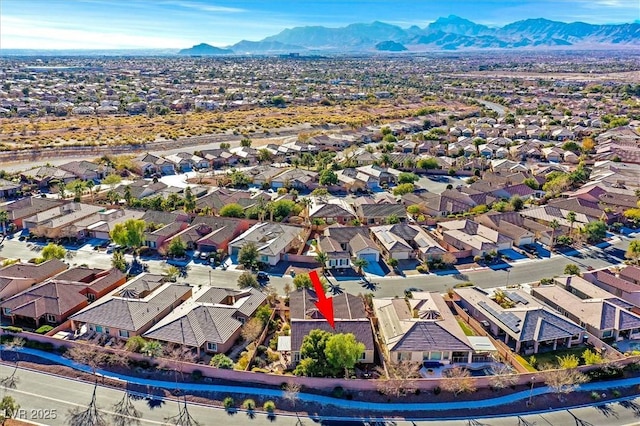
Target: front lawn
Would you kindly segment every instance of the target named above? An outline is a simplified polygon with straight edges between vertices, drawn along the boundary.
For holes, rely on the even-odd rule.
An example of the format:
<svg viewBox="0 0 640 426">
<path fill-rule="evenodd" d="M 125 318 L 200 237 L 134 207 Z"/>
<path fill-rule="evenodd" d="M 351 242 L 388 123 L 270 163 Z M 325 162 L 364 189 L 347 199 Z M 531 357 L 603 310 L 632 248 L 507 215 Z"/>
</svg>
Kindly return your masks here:
<svg viewBox="0 0 640 426">
<path fill-rule="evenodd" d="M 533 355 L 536 360 L 536 368 L 540 369 L 545 365 L 557 365 L 558 357 L 563 357 L 569 355 L 574 355 L 580 360 L 580 365 L 584 365 L 584 361 L 582 355 L 586 349 L 585 347 L 574 347 L 576 348 L 562 349 L 548 352 L 540 353 Z"/>
</svg>

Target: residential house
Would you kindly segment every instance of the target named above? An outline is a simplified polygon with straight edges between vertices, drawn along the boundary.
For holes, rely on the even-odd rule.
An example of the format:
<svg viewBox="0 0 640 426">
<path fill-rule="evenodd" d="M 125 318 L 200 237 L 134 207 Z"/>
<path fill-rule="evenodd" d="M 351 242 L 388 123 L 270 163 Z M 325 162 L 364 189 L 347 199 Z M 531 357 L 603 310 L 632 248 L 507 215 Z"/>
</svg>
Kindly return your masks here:
<svg viewBox="0 0 640 426">
<path fill-rule="evenodd" d="M 571 282 L 575 277 L 560 277 L 555 279 L 563 282 L 569 287 L 565 289 L 557 285 L 541 285 L 531 289 L 532 296 L 547 304 L 580 326 L 585 327 L 588 332 L 600 339 L 612 339 L 616 340 L 626 338 L 631 339 L 640 338 L 640 315 L 630 311 L 634 305 L 610 294 L 608 298 L 581 298 L 569 291 L 571 287 Z"/>
<path fill-rule="evenodd" d="M 208 169 L 210 167 L 210 163 L 208 159 L 199 156 L 191 153 L 183 152 L 166 156 L 164 158 L 174 163 L 175 167 L 184 172 L 194 170 Z"/>
<path fill-rule="evenodd" d="M 488 351 L 484 349 L 479 351 L 474 348 L 477 344 L 472 337 L 466 336 L 460 325 L 444 300 L 443 296 L 437 293 L 414 292 L 411 299 L 399 298 L 373 298 L 373 305 L 383 343 L 383 348 L 389 360 L 393 363 L 408 361 L 427 365 L 460 363 L 485 362 L 489 360 Z M 482 337 L 491 353 L 496 351 L 488 338 Z"/>
<path fill-rule="evenodd" d="M 365 166 L 361 166 L 356 168 L 357 173 L 358 172 L 372 177 L 378 181 L 379 185 L 390 184 L 395 184 L 400 173 L 400 171 L 390 168 L 386 168 L 374 165 L 367 165 Z"/>
<path fill-rule="evenodd" d="M 474 217 L 474 222 L 487 227 L 504 235 L 512 239 L 514 245 L 519 246 L 532 244 L 535 242 L 536 236 L 534 232 L 524 227 L 524 219 L 516 212 L 508 212 L 504 213 L 494 212 Z M 518 225 L 517 223 L 521 223 L 523 225 Z"/>
<path fill-rule="evenodd" d="M 387 258 L 393 258 L 399 260 L 418 258 L 426 261 L 437 258 L 439 259 L 446 251 L 442 246 L 423 229 L 419 225 L 404 223 L 379 226 L 370 228 L 372 239 L 378 243 Z"/>
<path fill-rule="evenodd" d="M 229 243 L 247 230 L 256 223 L 255 220 L 228 218 L 209 216 L 197 216 L 192 223 L 192 227 L 196 227 L 198 232 L 199 238 L 196 242 L 196 247 L 199 251 L 206 252 L 214 252 L 220 250 L 227 252 Z"/>
<path fill-rule="evenodd" d="M 36 185 L 39 189 L 48 189 L 50 186 L 62 183 L 66 184 L 78 178 L 76 175 L 60 168 L 51 166 L 41 166 L 20 173 L 22 181 L 25 182 Z"/>
<path fill-rule="evenodd" d="M 144 337 L 155 340 L 196 349 L 199 357 L 202 352 L 211 353 L 227 353 L 240 337 L 242 326 L 256 311 L 259 307 L 266 303 L 266 295 L 255 289 L 236 290 L 225 288 L 203 286 L 193 290 L 192 296 L 160 320 L 144 333 Z"/>
<path fill-rule="evenodd" d="M 74 238 L 83 238 L 85 234 L 76 232 L 72 225 L 81 220 L 93 215 L 104 208 L 103 207 L 75 202 L 71 202 L 43 211 L 39 212 L 32 216 L 23 219 L 23 228 L 38 236 L 43 236 L 49 238 L 57 239 L 65 237 Z"/>
<path fill-rule="evenodd" d="M 286 254 L 306 243 L 304 239 L 305 229 L 298 227 L 286 225 L 279 223 L 257 223 L 229 243 L 228 248 L 229 255 L 236 258 L 241 248 L 248 243 L 254 243 L 258 249 L 260 256 L 258 261 L 274 266 L 282 259 L 286 260 Z"/>
<path fill-rule="evenodd" d="M 330 237 L 322 237 L 319 239 L 318 246 L 319 250 L 327 255 L 326 268 L 331 269 L 341 269 L 350 268 L 350 253 L 341 247 L 340 243 Z"/>
<path fill-rule="evenodd" d="M 379 225 L 388 223 L 389 218 L 395 218 L 401 222 L 405 222 L 407 219 L 406 207 L 402 204 L 374 203 L 368 203 L 364 204 L 359 204 L 356 209 L 356 214 L 361 223 L 369 225 Z"/>
<path fill-rule="evenodd" d="M 99 211 L 92 215 L 78 221 L 69 226 L 69 234 L 76 235 L 80 238 L 85 238 L 110 239 L 110 233 L 116 224 L 124 222 L 131 219 L 140 219 L 145 212 L 125 209 L 107 209 L 109 210 Z"/>
<path fill-rule="evenodd" d="M 0 179 L 0 199 L 12 198 L 16 197 L 21 189 L 21 184 L 16 183 L 9 181 L 5 179 Z"/>
<path fill-rule="evenodd" d="M 245 209 L 262 203 L 264 205 L 271 200 L 270 195 L 264 193 L 238 190 L 233 190 L 225 188 L 217 188 L 216 190 L 196 200 L 196 208 L 198 211 L 202 211 L 206 209 L 210 210 L 212 214 L 218 214 L 223 207 L 229 204 L 238 204 Z"/>
<path fill-rule="evenodd" d="M 65 201 L 54 199 L 35 197 L 28 197 L 8 203 L 1 207 L 0 208 L 1 209 L 7 212 L 9 222 L 13 223 L 17 229 L 24 229 L 23 222 L 24 219 L 58 206 L 63 205 Z"/>
<path fill-rule="evenodd" d="M 189 227 L 188 223 L 182 222 L 174 222 L 153 231 L 147 231 L 144 236 L 145 240 L 144 245 L 152 249 L 157 250 L 165 247 L 165 242 L 169 242 L 179 233 Z"/>
<path fill-rule="evenodd" d="M 267 185 L 271 186 L 271 182 L 274 177 L 282 173 L 282 169 L 266 165 L 268 166 L 258 166 L 253 168 L 246 172 L 251 178 L 254 185 L 260 186 Z"/>
<path fill-rule="evenodd" d="M 275 189 L 284 188 L 292 188 L 301 191 L 309 191 L 315 189 L 318 185 L 318 172 L 295 168 L 286 170 L 275 177 L 271 178 L 271 188 Z"/>
<path fill-rule="evenodd" d="M 380 251 L 377 245 L 369 237 L 369 229 L 365 227 L 347 227 L 339 224 L 335 224 L 327 227 L 324 231 L 324 235 L 337 243 L 342 251 L 347 253 L 352 258 L 359 258 L 364 259 L 370 263 L 376 263 L 379 261 Z"/>
<path fill-rule="evenodd" d="M 640 267 L 634 266 L 628 266 L 622 269 L 621 269 L 619 273 L 619 277 L 627 281 L 640 286 Z"/>
<path fill-rule="evenodd" d="M 506 250 L 512 247 L 514 240 L 506 235 L 498 231 L 467 219 L 442 222 L 438 223 L 438 229 L 443 241 L 459 250 L 470 250 L 473 256 L 483 256 L 492 251 Z"/>
<path fill-rule="evenodd" d="M 596 271 L 587 271 L 583 273 L 583 278 L 587 281 L 612 294 L 636 306 L 640 306 L 640 285 L 632 279 L 627 278 L 630 272 L 616 274 L 607 270 L 600 270 Z M 631 267 L 631 273 L 637 267 Z M 625 271 L 628 267 L 621 271 Z"/>
<path fill-rule="evenodd" d="M 171 175 L 176 173 L 176 171 L 174 163 L 161 157 L 147 153 L 137 157 L 132 160 L 135 172 L 146 177 L 154 174 Z"/>
<path fill-rule="evenodd" d="M 62 323 L 70 316 L 79 311 L 90 303 L 108 293 L 126 280 L 126 276 L 115 268 L 104 270 L 78 267 L 68 270 L 49 280 L 31 287 L 1 302 L 2 313 L 4 317 L 10 318 L 13 324 L 24 324 L 37 328 L 46 323 L 54 326 Z"/>
<path fill-rule="evenodd" d="M 169 282 L 164 282 L 164 276 L 144 273 L 112 290 L 107 296 L 101 298 L 70 317 L 73 330 L 85 328 L 89 331 L 126 339 L 133 336 L 140 336 L 192 295 L 192 287 L 186 284 L 177 284 Z"/>
<path fill-rule="evenodd" d="M 502 306 L 491 297 L 492 293 L 477 287 L 467 287 L 454 289 L 460 298 L 460 306 L 483 325 L 496 339 L 501 340 L 508 345 L 517 353 L 528 355 L 535 354 L 542 350 L 554 350 L 571 347 L 582 343 L 585 330 L 581 327 L 550 308 L 540 303 L 526 292 L 519 290 L 512 290 L 504 291 L 505 298 Z"/>
<path fill-rule="evenodd" d="M 343 198 L 331 198 L 327 199 L 317 197 L 312 199 L 312 203 L 308 211 L 308 217 L 312 224 L 316 220 L 321 220 L 327 224 L 331 224 L 335 223 L 344 224 L 352 223 L 356 218 L 355 212 L 353 210 L 352 206 L 347 203 Z"/>
<path fill-rule="evenodd" d="M 90 180 L 95 181 L 99 181 L 105 178 L 109 174 L 113 173 L 114 169 L 110 167 L 88 161 L 73 161 L 71 162 L 60 165 L 59 168 L 73 174 L 79 179 L 87 181 Z"/>
<path fill-rule="evenodd" d="M 64 271 L 68 268 L 68 264 L 56 259 L 51 259 L 40 264 L 22 263 L 17 263 L 3 267 L 0 271 L 0 301 L 7 299 L 35 285 Z"/>
<path fill-rule="evenodd" d="M 312 330 L 319 329 L 333 334 L 342 333 L 350 333 L 354 335 L 356 340 L 364 345 L 365 349 L 358 362 L 372 365 L 374 361 L 375 345 L 371 323 L 367 316 L 363 299 L 348 293 L 343 293 L 332 297 L 334 312 L 335 328 L 332 328 L 316 307 L 315 303 L 318 299 L 317 293 L 310 289 L 300 289 L 289 294 L 291 327 L 290 344 L 293 363 L 300 362 L 300 350 L 303 340 Z"/>
</svg>

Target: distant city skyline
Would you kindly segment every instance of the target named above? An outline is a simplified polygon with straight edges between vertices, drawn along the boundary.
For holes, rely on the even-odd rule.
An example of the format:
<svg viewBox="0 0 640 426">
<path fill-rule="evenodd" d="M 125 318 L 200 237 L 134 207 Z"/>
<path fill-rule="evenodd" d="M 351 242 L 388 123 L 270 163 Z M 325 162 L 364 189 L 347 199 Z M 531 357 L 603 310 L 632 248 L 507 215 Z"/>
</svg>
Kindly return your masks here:
<svg viewBox="0 0 640 426">
<path fill-rule="evenodd" d="M 471 0 L 444 1 L 438 0 L 318 0 L 312 1 L 298 0 L 65 0 L 0 0 L 0 49 L 76 49 L 185 48 L 202 42 L 221 47 L 231 45 L 241 40 L 259 40 L 288 28 L 299 26 L 319 25 L 337 27 L 355 23 L 369 23 L 377 20 L 405 28 L 414 25 L 424 27 L 438 18 L 453 14 L 484 25 L 497 26 L 529 18 L 543 18 L 567 22 L 579 21 L 596 24 L 613 24 L 628 23 L 640 20 L 640 0 Z"/>
</svg>

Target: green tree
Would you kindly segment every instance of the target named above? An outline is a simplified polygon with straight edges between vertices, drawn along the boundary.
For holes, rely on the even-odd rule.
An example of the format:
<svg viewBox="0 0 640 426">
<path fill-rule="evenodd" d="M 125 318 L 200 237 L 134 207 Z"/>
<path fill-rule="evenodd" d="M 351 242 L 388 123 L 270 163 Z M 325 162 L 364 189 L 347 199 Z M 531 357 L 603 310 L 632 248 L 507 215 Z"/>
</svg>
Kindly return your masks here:
<svg viewBox="0 0 640 426">
<path fill-rule="evenodd" d="M 414 219 L 421 213 L 421 209 L 419 205 L 415 205 L 415 204 L 407 207 L 407 211 Z"/>
<path fill-rule="evenodd" d="M 243 138 L 242 140 L 241 138 L 240 145 L 243 147 L 251 147 L 252 143 L 251 139 L 247 138 Z"/>
<path fill-rule="evenodd" d="M 326 269 L 327 265 L 326 265 L 329 260 L 329 257 L 327 253 L 320 251 L 315 255 L 315 260 L 321 265 L 323 273 Z"/>
<path fill-rule="evenodd" d="M 228 175 L 231 186 L 235 188 L 246 188 L 251 182 L 251 178 L 242 172 L 237 170 L 234 170 Z"/>
<path fill-rule="evenodd" d="M 260 163 L 270 163 L 272 160 L 273 156 L 269 150 L 265 149 L 260 149 L 258 152 L 258 158 L 257 158 Z"/>
<path fill-rule="evenodd" d="M 414 192 L 415 188 L 415 185 L 411 183 L 404 183 L 396 186 L 393 190 L 393 195 L 400 196 L 410 193 Z"/>
<path fill-rule="evenodd" d="M 129 219 L 122 223 L 118 223 L 115 225 L 110 233 L 111 238 L 116 244 L 136 250 L 144 244 L 144 235 L 146 227 L 146 222 L 141 219 Z"/>
<path fill-rule="evenodd" d="M 557 219 L 553 219 L 549 224 L 549 226 L 552 230 L 551 237 L 550 251 L 553 251 L 555 243 L 555 234 L 556 230 L 560 227 L 560 223 Z"/>
<path fill-rule="evenodd" d="M 336 185 L 338 182 L 338 178 L 336 173 L 332 170 L 324 170 L 320 173 L 319 177 L 319 181 L 320 185 Z"/>
<path fill-rule="evenodd" d="M 355 365 L 361 357 L 365 350 L 364 344 L 357 341 L 355 337 L 351 332 L 347 334 L 337 334 L 333 335 L 327 340 L 324 352 L 326 357 L 327 362 L 332 369 L 337 372 L 341 370 L 345 372 L 345 377 L 348 377 L 348 373 Z"/>
<path fill-rule="evenodd" d="M 368 263 L 369 263 L 366 259 L 358 257 L 357 257 L 352 260 L 352 265 L 357 268 L 357 270 L 358 274 L 362 275 L 363 271 L 363 268 L 367 267 Z"/>
<path fill-rule="evenodd" d="M 515 195 L 510 199 L 510 203 L 514 211 L 521 211 L 524 206 L 524 202 L 519 196 Z"/>
<path fill-rule="evenodd" d="M 105 185 L 109 185 L 109 186 L 112 190 L 116 185 L 120 184 L 122 180 L 121 176 L 120 176 L 116 174 L 111 174 L 107 176 L 102 180 L 101 184 Z"/>
<path fill-rule="evenodd" d="M 635 224 L 640 224 L 640 208 L 632 208 L 624 211 L 623 215 L 624 215 L 626 219 Z"/>
<path fill-rule="evenodd" d="M 215 355 L 211 358 L 210 365 L 221 369 L 232 369 L 233 367 L 233 361 L 228 357 L 224 354 L 219 353 Z"/>
<path fill-rule="evenodd" d="M 311 331 L 308 335 L 304 337 L 300 350 L 300 361 L 293 373 L 301 376 L 316 377 L 322 377 L 328 374 L 328 366 L 325 351 L 327 342 L 331 336 L 329 332 L 317 329 Z"/>
<path fill-rule="evenodd" d="M 240 288 L 259 288 L 260 286 L 255 276 L 251 272 L 247 271 L 244 271 L 238 278 L 237 283 Z"/>
<path fill-rule="evenodd" d="M 254 266 L 257 262 L 259 258 L 259 252 L 256 244 L 252 242 L 248 242 L 241 248 L 238 254 L 238 263 L 242 265 L 246 268 L 250 268 Z"/>
<path fill-rule="evenodd" d="M 219 214 L 223 217 L 229 217 L 242 218 L 245 216 L 244 212 L 244 208 L 239 204 L 235 203 L 231 203 L 226 205 L 221 208 Z"/>
<path fill-rule="evenodd" d="M 296 289 L 306 288 L 310 288 L 309 289 L 313 287 L 311 280 L 308 274 L 298 274 L 293 278 L 293 283 Z"/>
<path fill-rule="evenodd" d="M 593 221 L 595 222 L 590 222 L 583 226 L 581 231 L 586 237 L 588 242 L 592 243 L 596 243 L 602 241 L 606 237 L 607 227 L 605 223 L 601 221 Z"/>
<path fill-rule="evenodd" d="M 140 352 L 149 357 L 158 357 L 162 354 L 163 350 L 163 347 L 161 343 L 157 341 L 147 341 Z"/>
<path fill-rule="evenodd" d="M 0 421 L 4 425 L 6 421 L 15 417 L 20 409 L 20 406 L 15 400 L 12 396 L 6 395 L 8 396 L 4 396 L 0 402 Z"/>
<path fill-rule="evenodd" d="M 571 236 L 573 232 L 574 223 L 576 222 L 577 218 L 576 213 L 573 211 L 569 211 L 567 214 L 566 218 L 570 223 L 570 231 L 569 235 Z"/>
<path fill-rule="evenodd" d="M 1 232 L 4 234 L 6 231 L 6 223 L 8 222 L 9 218 L 8 214 L 6 210 L 0 210 L 0 220 Z"/>
<path fill-rule="evenodd" d="M 112 267 L 116 268 L 122 272 L 126 272 L 128 266 L 123 253 L 119 251 L 114 251 L 111 261 Z"/>
<path fill-rule="evenodd" d="M 412 173 L 403 172 L 399 174 L 398 179 L 398 183 L 402 184 L 407 183 L 413 183 L 419 180 L 419 178 L 416 174 Z"/>
<path fill-rule="evenodd" d="M 567 264 L 564 269 L 564 274 L 569 275 L 579 275 L 580 271 L 578 265 L 574 264 Z"/>
<path fill-rule="evenodd" d="M 534 190 L 538 190 L 539 189 L 539 185 L 538 181 L 534 178 L 527 178 L 522 182 L 529 187 Z"/>
<path fill-rule="evenodd" d="M 178 237 L 171 239 L 167 251 L 169 255 L 176 257 L 182 257 L 186 254 L 187 247 L 186 243 L 182 241 L 182 239 Z"/>
<path fill-rule="evenodd" d="M 64 259 L 67 252 L 65 248 L 59 245 L 52 243 L 48 243 L 42 250 L 41 254 L 41 258 L 45 261 L 53 259 Z"/>
<path fill-rule="evenodd" d="M 438 161 L 434 158 L 424 158 L 417 161 L 416 166 L 426 171 L 434 169 L 438 169 L 439 167 Z"/>
<path fill-rule="evenodd" d="M 184 194 L 184 210 L 188 213 L 192 213 L 196 208 L 196 198 L 193 193 L 190 187 L 188 185 L 185 189 Z"/>
<path fill-rule="evenodd" d="M 625 254 L 625 257 L 635 263 L 637 263 L 640 258 L 640 240 L 636 239 L 630 242 L 627 250 Z"/>
<path fill-rule="evenodd" d="M 385 223 L 390 225 L 392 224 L 396 224 L 400 222 L 400 218 L 395 214 L 391 214 L 391 215 L 385 218 Z"/>
</svg>

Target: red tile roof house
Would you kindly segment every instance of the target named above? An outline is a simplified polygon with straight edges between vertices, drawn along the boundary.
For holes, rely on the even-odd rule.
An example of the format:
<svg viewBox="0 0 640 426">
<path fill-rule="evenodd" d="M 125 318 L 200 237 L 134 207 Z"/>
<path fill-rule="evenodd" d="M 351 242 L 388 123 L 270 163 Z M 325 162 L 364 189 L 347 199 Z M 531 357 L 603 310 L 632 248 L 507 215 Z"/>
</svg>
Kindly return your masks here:
<svg viewBox="0 0 640 426">
<path fill-rule="evenodd" d="M 3 316 L 11 318 L 12 324 L 21 323 L 37 328 L 44 323 L 52 325 L 58 325 L 93 301 L 103 296 L 126 281 L 126 275 L 114 268 L 107 270 L 84 268 L 74 268 L 60 274 L 55 278 L 30 288 L 0 303 Z"/>
<path fill-rule="evenodd" d="M 31 197 L 15 201 L 4 206 L 1 209 L 7 212 L 9 221 L 10 221 L 15 225 L 17 229 L 22 229 L 24 219 L 57 206 L 64 204 L 64 201 L 45 198 Z"/>
<path fill-rule="evenodd" d="M 11 297 L 33 286 L 64 271 L 68 268 L 67 264 L 57 259 L 53 259 L 37 265 L 26 263 L 17 263 L 0 269 L 0 301 Z"/>
</svg>

